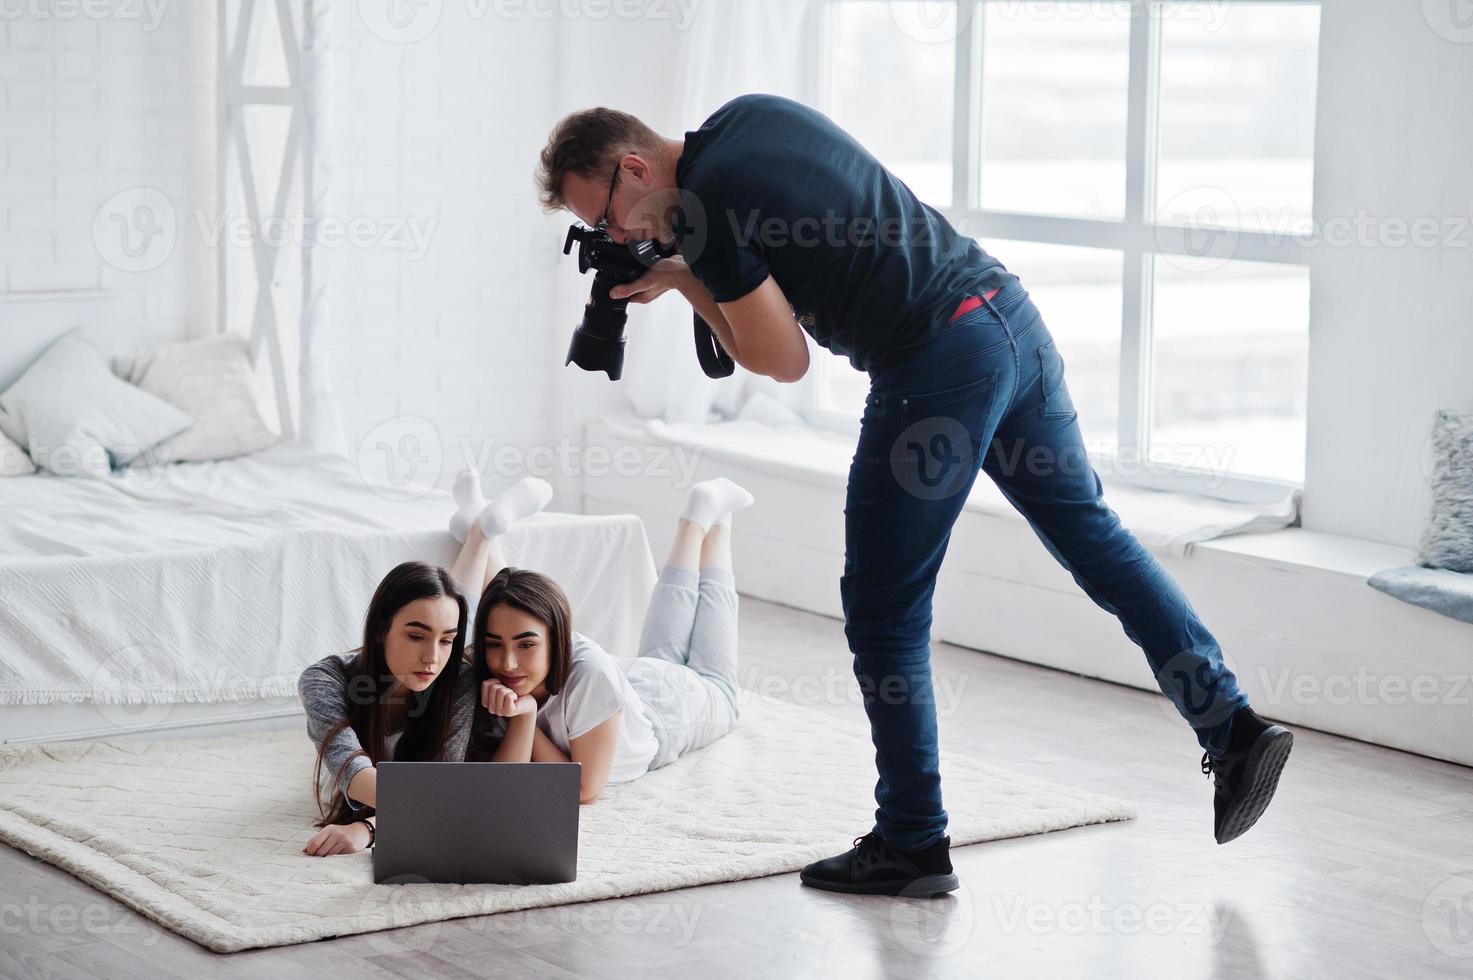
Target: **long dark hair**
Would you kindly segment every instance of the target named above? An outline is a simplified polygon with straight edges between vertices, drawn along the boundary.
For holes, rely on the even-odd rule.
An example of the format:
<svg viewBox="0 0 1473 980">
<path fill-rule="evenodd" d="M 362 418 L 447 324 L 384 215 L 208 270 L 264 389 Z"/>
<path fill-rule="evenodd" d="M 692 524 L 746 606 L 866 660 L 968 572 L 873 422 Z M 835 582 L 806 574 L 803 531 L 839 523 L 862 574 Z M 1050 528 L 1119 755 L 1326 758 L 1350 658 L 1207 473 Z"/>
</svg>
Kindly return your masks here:
<svg viewBox="0 0 1473 980">
<path fill-rule="evenodd" d="M 549 671 L 544 684 L 550 695 L 558 693 L 566 683 L 572 666 L 572 616 L 569 601 L 560 586 L 548 576 L 529 570 L 504 566 L 488 583 L 479 600 L 469 647 L 472 652 L 472 667 L 477 693 L 492 676 L 486 657 L 485 636 L 490 611 L 498 605 L 508 605 L 536 618 L 547 627 L 549 652 Z M 472 750 L 479 757 L 489 736 L 493 716 L 478 702 L 472 727 Z"/>
<path fill-rule="evenodd" d="M 427 598 L 452 598 L 459 607 L 455 652 L 427 690 L 410 693 L 406 724 L 392 756 L 399 761 L 442 761 L 449 741 L 457 694 L 463 681 L 462 672 L 471 669 L 463 660 L 468 615 L 468 601 L 449 572 L 440 567 L 420 562 L 404 562 L 390 571 L 376 588 L 365 617 L 362 645 L 348 667 L 346 717 L 320 742 L 313 778 L 315 787 L 321 787 L 323 751 L 332 738 L 351 726 L 362 748 L 342 763 L 329 785 L 337 787 L 350 761 L 362 755 L 375 765 L 384 760 L 387 722 L 386 699 L 395 679 L 387 667 L 385 639 L 396 614 L 411 602 Z M 352 809 L 347 803 L 345 786 L 342 793 L 334 792 L 329 804 L 318 794 L 319 826 L 359 819 L 373 814 L 373 808 Z"/>
</svg>

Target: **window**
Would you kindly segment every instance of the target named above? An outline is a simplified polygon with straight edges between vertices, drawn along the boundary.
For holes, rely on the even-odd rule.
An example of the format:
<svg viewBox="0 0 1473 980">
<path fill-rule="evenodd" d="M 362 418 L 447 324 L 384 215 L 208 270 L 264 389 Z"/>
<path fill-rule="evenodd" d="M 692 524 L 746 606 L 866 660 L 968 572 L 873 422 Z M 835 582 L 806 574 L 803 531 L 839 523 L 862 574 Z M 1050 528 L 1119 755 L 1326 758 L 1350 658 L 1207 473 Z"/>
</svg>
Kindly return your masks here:
<svg viewBox="0 0 1473 980">
<path fill-rule="evenodd" d="M 1319 3 L 1293 0 L 826 0 L 822 107 L 956 225 L 1023 278 L 1066 356 L 1069 382 L 1086 441 L 1099 468 L 1156 485 L 1225 493 L 1269 483 L 1300 484 L 1304 471 L 1310 275 L 1315 87 L 1319 25 Z M 837 357 L 816 358 L 814 420 L 846 427 L 857 425 L 865 380 Z"/>
<path fill-rule="evenodd" d="M 934 204 L 950 202 L 953 158 L 952 147 L 954 66 L 949 59 L 936 57 L 936 45 L 898 32 L 887 2 L 854 2 L 840 5 L 832 9 L 828 27 L 828 105 L 832 118 L 848 120 L 846 128 L 922 199 Z M 938 11 L 938 29 L 955 34 L 955 7 Z"/>
<path fill-rule="evenodd" d="M 980 201 L 983 208 L 1002 211 L 1122 220 L 1125 208 L 1125 160 L 1129 70 L 1129 2 L 1067 6 L 1090 16 L 1065 16 L 1057 3 L 1000 3 L 986 8 L 981 63 L 985 73 L 977 121 L 981 136 Z"/>
</svg>

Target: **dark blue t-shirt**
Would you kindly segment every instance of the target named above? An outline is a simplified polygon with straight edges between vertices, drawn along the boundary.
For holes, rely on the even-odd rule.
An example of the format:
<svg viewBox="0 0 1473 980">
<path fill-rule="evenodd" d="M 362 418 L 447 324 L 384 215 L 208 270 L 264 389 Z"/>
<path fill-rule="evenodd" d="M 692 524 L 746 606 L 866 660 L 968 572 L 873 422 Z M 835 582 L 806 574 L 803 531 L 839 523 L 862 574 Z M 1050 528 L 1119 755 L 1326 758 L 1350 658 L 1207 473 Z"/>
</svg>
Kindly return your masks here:
<svg viewBox="0 0 1473 980">
<path fill-rule="evenodd" d="M 967 294 L 982 292 L 1014 276 L 970 238 L 960 235 L 940 213 L 922 201 L 857 141 L 822 114 L 795 101 L 771 95 L 745 95 L 729 101 L 687 136 L 675 170 L 683 210 L 676 233 L 689 266 L 717 302 L 729 302 L 749 293 L 771 274 L 793 307 L 801 326 L 822 346 L 847 357 L 861 371 L 885 366 L 944 326 L 956 306 Z"/>
</svg>

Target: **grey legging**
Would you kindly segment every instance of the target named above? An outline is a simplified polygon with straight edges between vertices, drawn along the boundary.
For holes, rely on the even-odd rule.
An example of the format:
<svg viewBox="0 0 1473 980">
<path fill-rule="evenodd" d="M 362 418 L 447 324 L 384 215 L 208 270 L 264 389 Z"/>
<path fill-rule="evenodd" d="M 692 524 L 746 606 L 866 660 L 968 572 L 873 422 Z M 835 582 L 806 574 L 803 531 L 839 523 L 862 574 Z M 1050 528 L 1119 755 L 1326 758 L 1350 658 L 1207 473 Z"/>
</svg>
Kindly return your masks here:
<svg viewBox="0 0 1473 980">
<path fill-rule="evenodd" d="M 736 693 L 738 596 L 731 571 L 721 567 L 692 568 L 665 566 L 660 573 L 644 619 L 638 657 L 626 665 L 626 675 L 647 706 L 660 748 L 649 768 L 656 769 L 724 735 L 734 726 L 739 714 Z"/>
</svg>

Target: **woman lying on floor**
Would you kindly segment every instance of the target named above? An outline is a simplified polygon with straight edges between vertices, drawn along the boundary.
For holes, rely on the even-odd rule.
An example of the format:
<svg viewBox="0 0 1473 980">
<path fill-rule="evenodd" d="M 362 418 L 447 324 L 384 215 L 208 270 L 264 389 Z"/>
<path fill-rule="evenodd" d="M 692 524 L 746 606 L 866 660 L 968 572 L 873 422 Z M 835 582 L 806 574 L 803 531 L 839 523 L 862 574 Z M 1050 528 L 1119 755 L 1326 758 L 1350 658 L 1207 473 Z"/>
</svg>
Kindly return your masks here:
<svg viewBox="0 0 1473 980">
<path fill-rule="evenodd" d="M 736 724 L 737 594 L 731 569 L 730 514 L 753 503 L 750 493 L 724 477 L 694 485 L 679 520 L 672 549 L 654 587 L 644 620 L 637 658 L 622 662 L 573 628 L 567 596 L 551 578 L 532 571 L 505 567 L 499 539 L 512 522 L 545 506 L 552 490 L 544 482 L 528 478 L 487 506 L 482 501 L 477 474 L 467 470 L 455 483 L 458 510 L 450 529 L 464 544 L 451 572 L 466 591 L 482 590 L 471 634 L 472 661 L 480 694 L 468 760 L 581 763 L 580 800 L 592 803 L 607 785 L 630 781 L 726 734 Z"/>
<path fill-rule="evenodd" d="M 591 640 L 572 630 L 568 600 L 554 581 L 538 573 L 505 567 L 499 539 L 517 521 L 543 509 L 552 492 L 546 482 L 529 477 L 487 504 L 473 470 L 456 481 L 452 533 L 464 544 L 451 572 L 415 561 L 399 565 L 379 584 L 365 618 L 364 645 L 356 651 L 327 657 L 305 670 L 299 683 L 310 737 L 319 748 L 314 782 L 323 819 L 303 852 L 318 856 L 357 852 L 372 843 L 378 761 L 575 761 L 582 764 L 580 800 L 591 803 L 608 783 L 625 783 L 729 732 L 739 716 L 735 695 L 737 600 L 729 557 L 730 513 L 753 502 L 749 493 L 727 479 L 710 480 L 692 487 L 669 558 L 654 589 L 642 630 L 639 658 L 623 665 Z M 473 660 L 461 656 L 468 618 L 465 591 L 482 591 L 472 635 Z"/>
<path fill-rule="evenodd" d="M 304 847 L 305 853 L 321 856 L 359 851 L 372 841 L 378 762 L 387 759 L 418 761 L 461 761 L 465 755 L 477 697 L 473 667 L 462 657 L 469 616 L 467 598 L 446 569 L 410 561 L 394 568 L 377 587 L 364 620 L 363 644 L 357 651 L 330 655 L 305 669 L 299 680 L 299 693 L 306 712 L 308 735 L 319 748 L 314 777 L 322 828 Z"/>
</svg>

